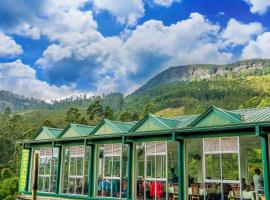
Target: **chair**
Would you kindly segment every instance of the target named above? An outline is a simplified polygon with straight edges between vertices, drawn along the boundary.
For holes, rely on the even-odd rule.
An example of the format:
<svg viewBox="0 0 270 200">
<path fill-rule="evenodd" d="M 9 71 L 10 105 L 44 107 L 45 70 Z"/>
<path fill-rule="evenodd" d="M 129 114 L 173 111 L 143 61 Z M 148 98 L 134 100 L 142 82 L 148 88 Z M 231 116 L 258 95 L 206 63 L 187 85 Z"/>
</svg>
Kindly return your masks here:
<svg viewBox="0 0 270 200">
<path fill-rule="evenodd" d="M 236 185 L 238 186 L 232 186 L 232 190 L 234 199 L 241 199 L 241 197 L 240 186 Z"/>
<path fill-rule="evenodd" d="M 177 200 L 179 196 L 178 189 L 178 185 L 173 184 L 175 185 L 173 185 L 174 190 L 173 195 L 173 200 Z"/>
<path fill-rule="evenodd" d="M 192 184 L 191 187 L 192 191 L 191 196 L 191 200 L 197 199 L 195 200 L 200 200 L 200 185 L 198 184 Z"/>
</svg>

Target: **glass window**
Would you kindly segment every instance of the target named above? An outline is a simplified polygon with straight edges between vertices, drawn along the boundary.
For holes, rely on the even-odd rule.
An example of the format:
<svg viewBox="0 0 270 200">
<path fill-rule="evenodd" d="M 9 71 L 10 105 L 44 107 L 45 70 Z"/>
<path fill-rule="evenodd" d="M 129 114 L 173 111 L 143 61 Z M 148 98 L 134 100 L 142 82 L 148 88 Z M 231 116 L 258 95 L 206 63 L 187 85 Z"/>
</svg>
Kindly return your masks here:
<svg viewBox="0 0 270 200">
<path fill-rule="evenodd" d="M 39 162 L 38 187 L 38 191 L 43 192 L 55 192 L 56 186 L 56 179 L 58 167 L 58 154 L 59 150 L 60 149 L 56 148 L 47 147 L 45 148 L 36 149 L 35 152 L 39 154 Z"/>
<path fill-rule="evenodd" d="M 81 145 L 82 146 L 72 146 L 64 147 L 63 150 L 63 172 L 62 187 L 62 191 L 63 193 L 76 194 L 87 194 L 87 184 L 88 168 L 85 167 L 88 160 L 85 160 L 86 156 L 89 152 L 89 147 L 85 147 Z"/>
<path fill-rule="evenodd" d="M 146 142 L 144 143 L 137 143 L 136 146 L 136 157 L 135 155 L 137 166 L 135 171 L 136 175 L 136 199 L 169 199 L 174 197 L 168 195 L 175 195 L 173 194 L 168 194 L 169 186 L 168 182 L 170 181 L 170 188 L 177 187 L 177 159 L 177 145 L 173 145 L 176 143 L 158 142 Z M 170 147 L 169 155 L 171 155 L 170 160 L 168 161 L 168 146 Z M 170 171 L 168 171 L 168 162 L 170 163 Z M 168 172 L 171 176 L 171 180 L 168 179 Z"/>
<path fill-rule="evenodd" d="M 209 154 L 205 155 L 205 165 L 206 175 L 206 179 L 211 180 L 209 179 L 215 180 L 219 180 L 221 179 L 220 162 L 220 154 Z"/>
<path fill-rule="evenodd" d="M 97 184 L 96 189 L 97 187 L 96 194 L 97 196 L 106 197 L 115 197 L 120 198 L 126 196 L 127 184 L 127 145 L 115 144 L 105 144 L 98 146 L 98 157 L 97 164 L 98 162 L 97 173 Z"/>
</svg>

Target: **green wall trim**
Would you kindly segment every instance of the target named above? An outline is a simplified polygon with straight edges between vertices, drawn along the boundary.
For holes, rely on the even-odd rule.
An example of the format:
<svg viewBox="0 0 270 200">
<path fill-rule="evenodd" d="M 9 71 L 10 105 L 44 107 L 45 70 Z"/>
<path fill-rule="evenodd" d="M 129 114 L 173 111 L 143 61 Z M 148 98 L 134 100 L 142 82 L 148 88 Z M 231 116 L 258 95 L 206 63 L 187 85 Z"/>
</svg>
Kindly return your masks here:
<svg viewBox="0 0 270 200">
<path fill-rule="evenodd" d="M 101 200 L 105 198 L 100 197 L 89 197 L 86 195 L 75 195 L 60 193 L 62 194 L 49 193 L 37 192 L 38 197 L 39 196 L 50 197 L 60 198 L 75 199 L 88 199 L 92 200 L 96 199 L 97 200 Z M 106 198 L 106 200 L 118 200 L 121 198 Z M 32 192 L 23 192 L 23 194 L 28 195 L 32 195 Z M 120 199 L 124 199 L 126 198 L 122 198 Z"/>
<path fill-rule="evenodd" d="M 56 194 L 59 194 L 60 190 L 60 180 L 61 170 L 62 164 L 61 166 L 62 160 L 62 147 L 57 148 L 59 149 L 58 156 L 58 167 L 57 171 L 56 184 Z"/>
<path fill-rule="evenodd" d="M 132 195 L 133 191 L 132 192 L 133 186 L 133 176 L 132 178 L 133 174 L 133 160 L 134 156 L 133 158 L 134 153 L 133 150 L 133 145 L 135 144 L 131 143 L 128 143 L 128 168 L 127 185 L 127 199 L 132 199 Z"/>
<path fill-rule="evenodd" d="M 262 152 L 263 171 L 264 172 L 263 174 L 264 182 L 265 198 L 266 200 L 270 200 L 270 187 L 269 189 L 270 183 L 270 177 L 269 160 L 269 150 L 268 135 L 263 135 L 265 136 L 261 136 Z"/>
<path fill-rule="evenodd" d="M 95 183 L 96 177 L 96 165 L 95 163 L 97 162 L 98 150 L 97 145 L 94 144 L 92 147 L 92 150 L 91 154 L 93 158 L 92 159 L 93 164 L 91 170 L 92 176 L 91 183 L 92 189 L 89 191 L 91 191 L 90 196 L 93 197 L 95 196 L 96 182 Z"/>
<path fill-rule="evenodd" d="M 29 149 L 28 160 L 27 174 L 26 179 L 25 191 L 28 191 L 29 187 L 30 177 L 31 165 L 32 149 Z"/>
<path fill-rule="evenodd" d="M 176 141 L 178 142 L 177 148 L 178 150 L 178 200 L 183 200 L 184 198 L 184 157 L 183 159 L 184 155 L 184 144 L 183 140 Z"/>
<path fill-rule="evenodd" d="M 90 146 L 89 155 L 89 159 L 88 163 L 89 161 L 88 168 L 88 197 L 89 197 L 93 196 L 93 192 L 95 185 L 93 179 L 94 181 L 94 168 L 95 162 L 94 158 L 95 150 L 95 145 L 91 144 L 92 145 L 88 145 Z"/>
</svg>

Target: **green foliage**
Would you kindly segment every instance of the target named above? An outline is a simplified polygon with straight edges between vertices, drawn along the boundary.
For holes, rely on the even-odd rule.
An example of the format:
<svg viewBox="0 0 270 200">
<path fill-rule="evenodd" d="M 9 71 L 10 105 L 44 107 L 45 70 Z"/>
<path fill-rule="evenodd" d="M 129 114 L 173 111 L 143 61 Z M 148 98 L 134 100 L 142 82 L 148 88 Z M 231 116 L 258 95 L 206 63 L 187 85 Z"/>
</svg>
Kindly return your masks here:
<svg viewBox="0 0 270 200">
<path fill-rule="evenodd" d="M 104 110 L 104 118 L 108 119 L 113 120 L 114 118 L 113 110 L 108 106 L 106 106 Z"/>
<path fill-rule="evenodd" d="M 79 121 L 80 115 L 82 114 L 80 114 L 78 109 L 76 108 L 70 108 L 69 110 L 68 108 L 68 112 L 67 110 L 65 121 L 68 123 L 78 123 Z"/>
<path fill-rule="evenodd" d="M 91 103 L 87 109 L 87 113 L 89 117 L 90 120 L 94 120 L 98 118 L 101 118 L 103 116 L 104 112 L 102 104 L 101 104 L 100 100 L 95 100 L 95 101 Z"/>
<path fill-rule="evenodd" d="M 18 177 L 14 176 L 7 178 L 0 182 L 0 199 L 3 200 L 12 200 L 16 199 L 16 197 L 18 189 Z"/>
</svg>

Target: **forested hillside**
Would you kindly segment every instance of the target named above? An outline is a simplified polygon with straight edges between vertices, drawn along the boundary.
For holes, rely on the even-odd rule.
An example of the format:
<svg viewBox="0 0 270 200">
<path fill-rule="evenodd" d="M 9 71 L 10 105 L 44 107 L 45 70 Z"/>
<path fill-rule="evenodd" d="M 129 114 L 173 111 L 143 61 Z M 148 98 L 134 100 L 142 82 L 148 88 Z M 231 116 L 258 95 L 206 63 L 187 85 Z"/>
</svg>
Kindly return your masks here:
<svg viewBox="0 0 270 200">
<path fill-rule="evenodd" d="M 197 65 L 173 67 L 157 75 L 131 95 L 125 97 L 120 93 L 115 93 L 88 98 L 84 96 L 78 97 L 73 97 L 61 101 L 47 102 L 34 99 L 29 99 L 4 91 L 0 91 L 0 158 L 0 199 L 14 199 L 14 194 L 17 190 L 18 172 L 19 167 L 18 158 L 21 149 L 15 149 L 15 142 L 22 139 L 31 138 L 32 134 L 42 125 L 63 128 L 70 122 L 94 125 L 103 118 L 126 121 L 138 120 L 148 113 L 155 113 L 165 116 L 171 116 L 200 113 L 210 106 L 214 105 L 226 109 L 233 109 L 249 107 L 257 107 L 270 106 L 270 61 L 258 59 L 243 61 L 228 65 Z"/>
</svg>

